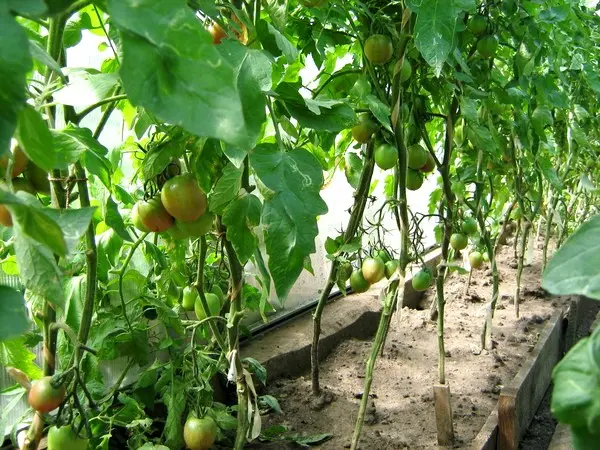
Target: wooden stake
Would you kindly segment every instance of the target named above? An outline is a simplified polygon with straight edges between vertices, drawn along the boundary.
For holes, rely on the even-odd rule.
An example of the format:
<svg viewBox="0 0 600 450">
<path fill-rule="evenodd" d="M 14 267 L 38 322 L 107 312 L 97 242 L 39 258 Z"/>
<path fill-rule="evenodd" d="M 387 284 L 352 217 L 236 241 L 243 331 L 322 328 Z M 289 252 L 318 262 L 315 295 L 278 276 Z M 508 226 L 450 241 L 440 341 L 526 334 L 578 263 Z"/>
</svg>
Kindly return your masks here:
<svg viewBox="0 0 600 450">
<path fill-rule="evenodd" d="M 442 446 L 449 446 L 453 444 L 454 437 L 453 420 L 450 398 L 451 395 L 449 385 L 436 384 L 433 387 L 435 405 L 436 421 L 437 428 L 438 444 Z"/>
</svg>

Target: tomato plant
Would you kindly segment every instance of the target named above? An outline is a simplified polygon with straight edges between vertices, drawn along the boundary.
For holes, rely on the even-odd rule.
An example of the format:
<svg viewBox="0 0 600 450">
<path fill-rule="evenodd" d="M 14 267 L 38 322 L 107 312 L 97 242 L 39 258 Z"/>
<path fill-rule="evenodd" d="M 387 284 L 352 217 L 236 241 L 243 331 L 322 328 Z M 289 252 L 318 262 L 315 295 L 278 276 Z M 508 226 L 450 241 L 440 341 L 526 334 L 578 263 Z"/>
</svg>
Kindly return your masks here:
<svg viewBox="0 0 600 450">
<path fill-rule="evenodd" d="M 94 449 L 123 446 L 118 436 L 126 434 L 128 448 L 185 446 L 186 417 L 199 417 L 208 440 L 191 444 L 201 448 L 218 440 L 239 450 L 259 436 L 254 365 L 240 357 L 239 340 L 250 316 L 268 322 L 273 309 L 283 310 L 298 281 L 320 292 L 315 312 L 311 364 L 311 393 L 320 395 L 318 350 L 322 315 L 332 290 L 363 292 L 385 277 L 381 319 L 368 362 L 364 391 L 350 448 L 358 448 L 376 357 L 380 354 L 408 272 L 423 266 L 425 249 L 435 240 L 442 257 L 436 271 L 417 271 L 415 289 L 436 286 L 430 310 L 439 330 L 438 383 L 446 384 L 444 338 L 445 279 L 449 270 L 461 270 L 454 251 L 473 246 L 471 268 L 488 258 L 492 282 L 479 344 L 490 349 L 500 280 L 495 254 L 500 245 L 512 241 L 516 260 L 515 317 L 519 315 L 520 281 L 529 251 L 542 236 L 542 265 L 585 220 L 598 212 L 598 68 L 595 59 L 599 26 L 594 8 L 561 0 L 523 1 L 404 2 L 303 0 L 234 2 L 145 0 L 67 1 L 9 2 L 0 11 L 0 60 L 0 177 L 0 279 L 18 280 L 22 288 L 0 286 L 0 364 L 25 370 L 30 378 L 51 377 L 58 366 L 65 374 L 60 411 L 51 421 L 65 436 L 68 425 L 84 431 Z M 210 382 L 227 376 L 237 398 L 226 406 L 217 402 Z M 124 386 L 102 373 L 102 366 L 122 363 L 134 384 Z M 24 450 L 36 449 L 44 431 L 43 423 L 33 423 L 27 433 Z M 33 362 L 37 343 L 44 349 L 41 367 Z M 446 430 L 440 441 L 450 446 L 452 430 Z"/>
</svg>

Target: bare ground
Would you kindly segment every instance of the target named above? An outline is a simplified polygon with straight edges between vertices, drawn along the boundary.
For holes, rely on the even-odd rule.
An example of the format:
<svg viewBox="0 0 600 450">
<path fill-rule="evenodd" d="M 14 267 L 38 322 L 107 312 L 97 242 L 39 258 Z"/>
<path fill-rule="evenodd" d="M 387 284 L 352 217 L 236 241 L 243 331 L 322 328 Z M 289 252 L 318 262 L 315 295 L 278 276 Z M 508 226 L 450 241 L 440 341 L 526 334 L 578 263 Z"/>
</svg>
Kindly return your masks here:
<svg viewBox="0 0 600 450">
<path fill-rule="evenodd" d="M 566 305 L 567 299 L 546 298 L 540 286 L 541 272 L 541 252 L 535 251 L 531 266 L 525 267 L 522 280 L 520 318 L 515 317 L 513 304 L 516 274 L 512 246 L 503 246 L 498 257 L 501 281 L 499 298 L 493 328 L 494 349 L 479 353 L 480 334 L 484 318 L 484 306 L 491 296 L 491 273 L 488 267 L 473 273 L 469 295 L 463 295 L 468 276 L 452 274 L 446 284 L 445 342 L 446 346 L 446 377 L 451 389 L 456 441 L 455 448 L 465 448 L 476 435 L 494 407 L 503 384 L 513 378 L 537 342 L 540 330 L 556 308 Z M 428 306 L 435 294 L 432 288 L 423 299 L 423 310 L 403 309 L 399 317 L 393 319 L 383 356 L 378 359 L 360 446 L 362 450 L 407 449 L 428 449 L 438 447 L 433 404 L 432 385 L 437 382 L 438 347 L 435 323 L 429 320 Z M 315 447 L 325 450 L 349 448 L 364 382 L 364 365 L 371 348 L 371 341 L 350 340 L 340 344 L 321 365 L 321 380 L 327 394 L 317 402 L 310 398 L 310 374 L 298 378 L 271 382 L 270 393 L 278 398 L 284 413 L 265 416 L 265 425 L 287 425 L 293 432 L 311 435 L 329 432 L 333 438 Z M 259 448 L 297 448 L 281 444 L 263 444 Z"/>
</svg>

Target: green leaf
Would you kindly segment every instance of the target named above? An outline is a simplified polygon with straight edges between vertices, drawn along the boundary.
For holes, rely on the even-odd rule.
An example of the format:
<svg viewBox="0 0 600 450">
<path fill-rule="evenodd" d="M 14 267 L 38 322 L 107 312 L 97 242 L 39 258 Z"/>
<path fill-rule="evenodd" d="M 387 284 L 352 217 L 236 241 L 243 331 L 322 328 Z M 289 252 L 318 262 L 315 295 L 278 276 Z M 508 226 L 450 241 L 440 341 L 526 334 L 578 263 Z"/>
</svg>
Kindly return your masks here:
<svg viewBox="0 0 600 450">
<path fill-rule="evenodd" d="M 472 123 L 468 123 L 466 127 L 466 134 L 468 139 L 476 150 L 480 149 L 487 153 L 493 153 L 496 151 L 497 147 L 496 143 L 493 138 L 488 128 L 484 126 L 478 124 Z"/>
<path fill-rule="evenodd" d="M 19 112 L 16 137 L 21 147 L 30 159 L 39 167 L 46 171 L 50 171 L 55 167 L 57 160 L 53 143 L 53 137 L 46 123 L 38 112 L 32 106 L 28 105 Z"/>
<path fill-rule="evenodd" d="M 263 193 L 266 199 L 263 208 L 261 222 L 264 227 L 265 243 L 269 259 L 269 267 L 279 299 L 284 299 L 302 271 L 305 257 L 315 252 L 315 239 L 318 233 L 316 217 L 327 212 L 327 206 L 319 194 L 323 181 L 322 169 L 316 157 L 304 149 L 298 149 L 288 152 L 281 152 L 275 144 L 261 144 L 253 150 L 250 157 L 251 165 L 265 189 Z"/>
<path fill-rule="evenodd" d="M 151 147 L 145 156 L 142 166 L 142 173 L 144 180 L 151 180 L 165 170 L 172 161 L 181 157 L 184 151 L 184 147 L 179 140 L 171 140 L 164 144 Z"/>
<path fill-rule="evenodd" d="M 9 287 L 4 286 L 0 286 L 0 317 L 2 317 L 0 328 L 0 341 L 4 341 L 10 339 L 15 338 L 26 332 L 29 327 L 29 322 L 27 316 L 27 308 L 26 310 L 24 299 L 22 294 Z"/>
<path fill-rule="evenodd" d="M 427 63 L 434 68 L 436 76 L 439 76 L 446 60 L 456 43 L 456 37 L 457 15 L 466 4 L 461 0 L 423 0 L 420 4 L 414 29 L 414 38 L 416 46 Z"/>
<path fill-rule="evenodd" d="M 600 265 L 600 216 L 595 216 L 578 229 L 553 256 L 543 274 L 542 281 L 542 287 L 553 295 L 566 295 L 577 294 L 600 300 L 600 273 L 598 269 Z"/>
<path fill-rule="evenodd" d="M 243 150 L 242 148 L 225 144 L 222 149 L 224 154 L 235 167 L 239 168 L 242 166 L 243 162 L 247 155 L 247 151 Z"/>
<path fill-rule="evenodd" d="M 108 226 L 115 230 L 120 237 L 125 241 L 133 242 L 127 230 L 121 215 L 118 209 L 118 205 L 116 203 L 112 198 L 112 196 L 108 196 L 105 206 L 104 211 L 104 220 Z"/>
<path fill-rule="evenodd" d="M 263 365 L 259 361 L 255 359 L 250 357 L 243 358 L 243 362 L 247 364 L 250 372 L 254 374 L 260 382 L 264 385 L 266 385 L 267 376 L 267 372 Z"/>
<path fill-rule="evenodd" d="M 53 94 L 54 100 L 62 104 L 77 107 L 86 107 L 96 103 L 108 97 L 113 93 L 118 81 L 118 75 L 114 73 L 90 73 L 90 71 L 82 69 L 69 71 L 69 83 Z"/>
<path fill-rule="evenodd" d="M 81 321 L 86 292 L 86 275 L 80 275 L 78 276 L 68 278 L 65 287 L 66 296 L 64 318 L 65 322 L 76 332 L 78 332 Z"/>
<path fill-rule="evenodd" d="M 212 38 L 184 0 L 161 1 L 149 0 L 109 0 L 108 7 L 113 23 L 119 28 L 123 55 L 120 73 L 123 84 L 131 102 L 147 109 L 164 121 L 183 126 L 187 131 L 202 136 L 212 137 L 246 148 L 253 146 L 259 134 L 261 121 L 266 114 L 260 104 L 250 104 L 244 101 L 256 93 L 246 69 L 242 70 L 231 62 L 243 64 L 250 51 L 240 44 L 229 60 L 222 54 L 229 52 L 233 43 L 227 43 L 227 48 L 218 48 L 212 44 Z"/>
<path fill-rule="evenodd" d="M 366 103 L 373 114 L 382 125 L 391 133 L 393 133 L 391 126 L 390 116 L 391 112 L 390 108 L 379 100 L 379 98 L 374 95 L 367 95 L 365 98 Z"/>
<path fill-rule="evenodd" d="M 208 139 L 197 156 L 194 163 L 194 172 L 201 188 L 207 193 L 211 191 L 216 180 L 221 173 L 226 162 L 223 157 L 223 152 L 219 141 L 212 139 Z"/>
<path fill-rule="evenodd" d="M 345 101 L 325 99 L 320 98 L 316 99 L 305 99 L 299 94 L 300 84 L 282 83 L 277 87 L 277 92 L 280 97 L 278 101 L 284 103 L 283 107 L 286 113 L 297 120 L 302 127 L 309 128 L 319 131 L 326 131 L 337 132 L 349 128 L 355 124 L 356 118 L 353 108 L 348 105 Z"/>
<path fill-rule="evenodd" d="M 65 240 L 68 254 L 74 252 L 78 244 L 88 228 L 96 207 L 87 207 L 89 208 L 72 209 L 66 210 L 44 209 L 44 213 L 58 224 L 61 230 Z"/>
<path fill-rule="evenodd" d="M 552 161 L 548 158 L 543 156 L 538 158 L 538 163 L 541 171 L 544 176 L 552 185 L 555 189 L 562 190 L 562 184 L 556 170 L 553 166 Z"/>
<path fill-rule="evenodd" d="M 29 40 L 29 48 L 32 58 L 38 62 L 46 66 L 53 71 L 66 82 L 66 78 L 59 65 L 47 52 L 39 43 L 33 40 Z"/>
<path fill-rule="evenodd" d="M 254 253 L 258 243 L 257 238 L 252 229 L 260 224 L 260 220 L 262 204 L 258 198 L 252 194 L 248 194 L 230 203 L 228 207 L 224 210 L 222 218 L 223 223 L 227 228 L 227 239 L 231 242 L 236 253 L 243 266 Z"/>
<path fill-rule="evenodd" d="M 43 244 L 60 256 L 66 255 L 67 251 L 67 245 L 60 226 L 41 209 L 38 201 L 30 194 L 23 192 L 19 192 L 15 195 L 6 191 L 0 190 L 0 204 L 6 204 L 12 214 L 13 220 L 18 226 L 19 232 L 30 237 Z"/>
<path fill-rule="evenodd" d="M 74 126 L 70 124 L 63 130 L 53 132 L 54 141 L 57 151 L 57 159 L 56 168 L 66 170 L 70 164 L 72 164 L 81 159 L 82 163 L 88 172 L 98 177 L 105 186 L 110 189 L 112 172 L 110 161 L 106 157 L 108 150 L 93 137 L 91 130 Z"/>
<path fill-rule="evenodd" d="M 216 184 L 210 199 L 210 210 L 215 213 L 222 214 L 227 205 L 239 195 L 242 183 L 243 168 L 236 168 L 233 164 L 229 163 L 223 170 L 223 174 Z"/>
<path fill-rule="evenodd" d="M 259 405 L 262 407 L 265 407 L 276 412 L 281 414 L 282 412 L 280 405 L 276 398 L 270 395 L 263 395 L 258 398 Z"/>
<path fill-rule="evenodd" d="M 0 86 L 0 157 L 9 149 L 11 139 L 16 129 L 18 116 L 26 101 L 26 76 L 32 67 L 32 61 L 29 51 L 29 41 L 24 30 L 3 7 L 0 11 L 0 48 L 2 48 L 2 64 L 0 64 L 0 78 L 2 82 Z"/>
<path fill-rule="evenodd" d="M 24 14 L 32 16 L 37 17 L 41 16 L 47 12 L 47 7 L 42 0 L 5 0 L 7 4 L 8 9 L 16 13 L 20 14 Z"/>
<path fill-rule="evenodd" d="M 62 279 L 63 275 L 57 264 L 53 254 L 44 246 L 30 238 L 20 231 L 17 225 L 14 245 L 17 262 L 19 266 L 21 279 L 25 287 L 33 293 L 43 298 L 64 310 L 65 297 L 62 284 Z"/>
<path fill-rule="evenodd" d="M 42 370 L 34 362 L 36 357 L 34 353 L 26 346 L 24 337 L 20 337 L 12 340 L 7 340 L 0 342 L 0 366 L 7 367 L 13 367 L 22 371 L 29 377 L 33 379 L 39 379 L 42 375 Z"/>
<path fill-rule="evenodd" d="M 163 433 L 166 445 L 170 448 L 181 448 L 183 445 L 183 416 L 186 406 L 186 386 L 184 382 L 174 378 L 172 383 L 163 393 L 163 401 L 167 408 L 167 417 Z"/>
<path fill-rule="evenodd" d="M 562 422 L 577 428 L 581 428 L 591 433 L 597 433 L 600 426 L 600 327 L 592 335 L 579 341 L 555 367 L 552 376 L 554 386 L 551 403 L 551 409 L 554 416 Z"/>
<path fill-rule="evenodd" d="M 600 438 L 600 433 L 596 430 L 591 431 L 586 428 L 582 427 L 581 428 L 571 427 L 571 443 L 574 450 L 587 450 L 595 448 Z"/>
<path fill-rule="evenodd" d="M 474 123 L 478 123 L 479 121 L 477 110 L 477 105 L 476 101 L 467 97 L 462 96 L 460 102 L 460 110 L 463 117 L 467 120 Z"/>
<path fill-rule="evenodd" d="M 345 165 L 344 169 L 347 181 L 355 189 L 357 189 L 360 183 L 361 175 L 363 168 L 363 161 L 356 153 L 350 152 L 346 152 L 345 157 Z"/>
<path fill-rule="evenodd" d="M 264 49 L 270 52 L 273 56 L 277 57 L 283 55 L 286 59 L 287 63 L 290 64 L 298 57 L 298 51 L 285 36 L 269 23 L 261 19 L 257 25 L 257 32 L 261 43 Z"/>
<path fill-rule="evenodd" d="M 387 199 L 392 199 L 394 196 L 395 183 L 395 179 L 394 175 L 389 174 L 391 175 L 387 175 L 384 181 L 384 192 L 386 196 Z"/>
</svg>

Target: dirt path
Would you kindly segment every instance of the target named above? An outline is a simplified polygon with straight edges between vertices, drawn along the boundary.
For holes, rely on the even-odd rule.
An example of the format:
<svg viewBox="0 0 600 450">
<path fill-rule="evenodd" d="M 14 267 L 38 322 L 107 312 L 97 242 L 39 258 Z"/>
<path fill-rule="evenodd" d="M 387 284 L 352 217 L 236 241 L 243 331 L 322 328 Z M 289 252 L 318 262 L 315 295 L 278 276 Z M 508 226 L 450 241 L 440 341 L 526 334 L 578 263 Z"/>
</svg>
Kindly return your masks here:
<svg viewBox="0 0 600 450">
<path fill-rule="evenodd" d="M 540 330 L 556 308 L 564 305 L 568 299 L 546 299 L 540 286 L 541 262 L 539 251 L 535 253 L 531 266 L 525 268 L 522 283 L 521 319 L 515 319 L 513 305 L 514 283 L 516 271 L 511 246 L 502 246 L 499 258 L 501 280 L 500 295 L 493 330 L 494 349 L 478 354 L 479 338 L 484 316 L 484 304 L 491 296 L 491 272 L 486 268 L 474 273 L 469 295 L 463 295 L 467 276 L 452 274 L 446 284 L 447 299 L 446 316 L 446 375 L 451 388 L 457 448 L 464 448 L 474 438 L 495 405 L 502 385 L 514 376 L 537 342 Z M 376 450 L 391 449 L 421 449 L 438 448 L 431 387 L 436 382 L 438 350 L 435 324 L 428 319 L 428 306 L 435 293 L 432 289 L 423 300 L 423 310 L 402 310 L 400 319 L 394 318 L 383 357 L 378 360 L 360 448 Z M 352 340 L 341 343 L 322 364 L 322 384 L 331 394 L 331 401 L 318 410 L 310 406 L 310 376 L 272 382 L 270 393 L 279 399 L 284 415 L 272 414 L 265 418 L 266 425 L 284 424 L 297 433 L 309 434 L 330 433 L 334 437 L 316 448 L 340 449 L 349 447 L 364 382 L 364 365 L 371 346 L 371 341 Z"/>
</svg>

